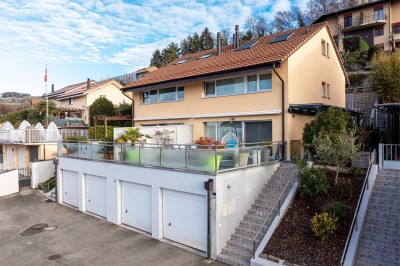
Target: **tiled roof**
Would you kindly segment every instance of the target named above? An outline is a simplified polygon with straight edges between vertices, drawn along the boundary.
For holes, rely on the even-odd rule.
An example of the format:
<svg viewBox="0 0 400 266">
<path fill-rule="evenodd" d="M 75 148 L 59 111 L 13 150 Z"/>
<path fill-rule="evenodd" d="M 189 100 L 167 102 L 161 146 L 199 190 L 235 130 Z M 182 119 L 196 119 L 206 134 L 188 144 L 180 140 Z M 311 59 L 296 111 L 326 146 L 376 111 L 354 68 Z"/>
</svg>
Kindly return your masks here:
<svg viewBox="0 0 400 266">
<path fill-rule="evenodd" d="M 81 86 L 75 89 L 69 91 L 61 95 L 57 96 L 57 100 L 58 99 L 73 97 L 80 96 L 88 93 L 94 90 L 110 83 L 120 84 L 117 81 L 113 80 L 106 80 L 101 82 L 91 81 L 91 83 L 90 88 L 87 88 L 87 84 L 85 83 L 84 85 L 86 86 Z M 122 85 L 119 86 L 122 87 Z"/>
<path fill-rule="evenodd" d="M 220 54 L 216 55 L 216 49 L 213 49 L 183 56 L 167 65 L 125 86 L 124 90 L 138 89 L 145 86 L 154 85 L 167 82 L 192 78 L 238 70 L 262 66 L 268 64 L 275 62 L 283 62 L 292 54 L 324 27 L 328 29 L 328 22 L 324 22 L 304 27 L 259 38 L 248 41 L 249 42 L 258 41 L 258 43 L 249 49 L 236 51 L 232 45 L 224 46 Z M 294 33 L 288 40 L 271 44 L 269 44 L 275 37 L 290 33 Z M 201 56 L 210 53 L 214 53 L 214 55 L 203 59 L 199 59 Z M 186 62 L 179 64 L 175 63 L 190 57 Z"/>
<path fill-rule="evenodd" d="M 48 94 L 49 98 L 53 97 L 52 96 L 56 97 L 61 94 L 63 94 L 67 92 L 69 92 L 73 90 L 81 87 L 86 86 L 87 82 L 82 82 L 80 83 L 69 85 L 53 92 Z"/>
</svg>

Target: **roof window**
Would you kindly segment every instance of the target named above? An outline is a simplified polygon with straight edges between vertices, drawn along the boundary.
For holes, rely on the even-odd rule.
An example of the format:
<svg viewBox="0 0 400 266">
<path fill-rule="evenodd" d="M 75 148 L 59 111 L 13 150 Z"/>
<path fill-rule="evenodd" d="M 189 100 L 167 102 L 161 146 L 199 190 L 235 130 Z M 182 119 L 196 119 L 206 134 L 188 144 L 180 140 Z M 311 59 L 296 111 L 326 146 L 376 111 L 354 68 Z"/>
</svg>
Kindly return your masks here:
<svg viewBox="0 0 400 266">
<path fill-rule="evenodd" d="M 213 53 L 207 53 L 209 54 L 205 54 L 199 57 L 198 59 L 204 59 L 209 57 L 213 55 Z"/>
<path fill-rule="evenodd" d="M 271 41 L 268 43 L 271 44 L 276 43 L 288 40 L 290 37 L 294 35 L 294 32 L 291 33 L 282 35 L 276 37 Z"/>
<path fill-rule="evenodd" d="M 184 59 L 183 59 L 175 63 L 176 64 L 181 64 L 186 62 L 191 58 L 186 58 Z"/>
<path fill-rule="evenodd" d="M 256 44 L 258 43 L 258 41 L 255 41 L 251 42 L 244 44 L 237 48 L 236 47 L 236 51 L 239 51 L 251 48 L 252 47 Z"/>
</svg>

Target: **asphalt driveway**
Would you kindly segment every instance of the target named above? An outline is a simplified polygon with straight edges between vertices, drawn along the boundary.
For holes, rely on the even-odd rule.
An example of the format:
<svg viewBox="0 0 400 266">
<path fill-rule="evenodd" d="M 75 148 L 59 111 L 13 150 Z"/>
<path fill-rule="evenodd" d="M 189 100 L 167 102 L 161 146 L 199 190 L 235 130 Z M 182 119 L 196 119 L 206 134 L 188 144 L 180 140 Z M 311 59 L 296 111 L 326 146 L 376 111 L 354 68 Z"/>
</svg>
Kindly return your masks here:
<svg viewBox="0 0 400 266">
<path fill-rule="evenodd" d="M 41 194 L 34 190 L 27 188 L 13 195 L 0 198 L 0 265 L 116 265 L 209 265 L 204 257 L 174 246 L 159 241 L 127 229 L 82 213 L 70 208 L 50 202 L 45 202 L 45 198 Z M 19 234 L 31 226 L 40 223 L 48 224 L 48 230 L 53 226 L 58 227 L 51 231 L 28 231 L 24 237 Z M 225 265 L 214 261 L 211 265 Z"/>
</svg>

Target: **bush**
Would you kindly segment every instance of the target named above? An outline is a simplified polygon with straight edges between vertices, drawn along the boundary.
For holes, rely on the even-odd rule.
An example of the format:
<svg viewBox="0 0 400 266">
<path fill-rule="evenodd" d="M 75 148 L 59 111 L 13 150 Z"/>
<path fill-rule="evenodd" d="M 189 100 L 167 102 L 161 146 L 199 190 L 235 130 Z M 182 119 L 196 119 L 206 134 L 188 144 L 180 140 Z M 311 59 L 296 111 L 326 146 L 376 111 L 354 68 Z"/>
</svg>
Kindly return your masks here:
<svg viewBox="0 0 400 266">
<path fill-rule="evenodd" d="M 107 140 L 105 141 L 113 142 L 114 140 L 114 126 L 107 126 L 107 136 L 105 140 L 104 135 L 104 125 L 98 125 L 97 128 L 97 140 L 103 140 L 101 141 Z M 95 139 L 94 132 L 94 127 L 90 127 L 88 131 L 90 140 L 91 139 Z"/>
<path fill-rule="evenodd" d="M 353 87 L 359 87 L 363 85 L 365 80 L 368 78 L 367 74 L 361 73 L 356 73 L 348 75 L 350 83 Z"/>
<path fill-rule="evenodd" d="M 328 214 L 342 218 L 346 218 L 350 216 L 350 212 L 351 210 L 350 206 L 345 205 L 337 201 L 335 201 L 325 205 L 324 210 L 324 212 L 328 213 Z"/>
<path fill-rule="evenodd" d="M 344 50 L 347 51 L 353 52 L 358 51 L 364 51 L 369 49 L 369 46 L 361 36 L 355 35 L 357 36 L 348 37 L 344 38 L 343 41 Z"/>
<path fill-rule="evenodd" d="M 80 142 L 87 141 L 87 138 L 85 136 L 81 136 L 77 135 L 75 136 L 71 136 L 64 139 L 64 140 L 72 142 Z"/>
<path fill-rule="evenodd" d="M 355 178 L 357 178 L 361 175 L 363 171 L 360 167 L 354 166 L 353 166 L 349 169 L 349 173 L 353 174 Z"/>
<path fill-rule="evenodd" d="M 382 52 L 384 50 L 381 47 L 377 46 L 373 46 L 369 48 L 368 51 L 368 60 L 371 61 L 373 57 L 376 53 Z"/>
<path fill-rule="evenodd" d="M 346 64 L 347 65 L 351 65 L 356 64 L 358 60 L 357 59 L 353 57 L 349 57 L 348 59 L 347 57 Z"/>
<path fill-rule="evenodd" d="M 306 168 L 301 169 L 303 170 L 299 174 L 299 192 L 302 197 L 315 197 L 318 195 L 327 193 L 329 189 L 329 183 L 327 177 L 327 170 L 324 168 Z"/>
<path fill-rule="evenodd" d="M 91 125 L 94 125 L 94 121 L 93 117 L 99 115 L 103 115 L 114 116 L 115 114 L 115 108 L 112 102 L 106 98 L 98 98 L 93 102 L 89 108 L 89 116 Z M 102 124 L 105 122 L 103 121 L 98 121 L 98 124 Z"/>
<path fill-rule="evenodd" d="M 333 234 L 336 229 L 337 229 L 337 225 L 336 224 L 339 218 L 326 212 L 322 212 L 324 213 L 314 215 L 311 220 L 311 228 L 315 235 L 323 240 L 329 239 L 328 238 L 329 234 Z"/>
</svg>

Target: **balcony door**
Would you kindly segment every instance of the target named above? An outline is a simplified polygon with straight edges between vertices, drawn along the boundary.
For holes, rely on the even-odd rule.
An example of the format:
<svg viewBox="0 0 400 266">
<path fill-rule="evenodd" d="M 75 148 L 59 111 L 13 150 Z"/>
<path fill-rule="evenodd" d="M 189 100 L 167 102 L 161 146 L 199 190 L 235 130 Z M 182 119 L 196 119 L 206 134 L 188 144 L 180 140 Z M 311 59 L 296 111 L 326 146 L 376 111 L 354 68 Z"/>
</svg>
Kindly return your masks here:
<svg viewBox="0 0 400 266">
<path fill-rule="evenodd" d="M 268 140 L 272 140 L 272 121 L 258 121 L 256 122 L 245 122 L 245 137 L 246 143 L 253 143 L 262 142 Z"/>
</svg>

